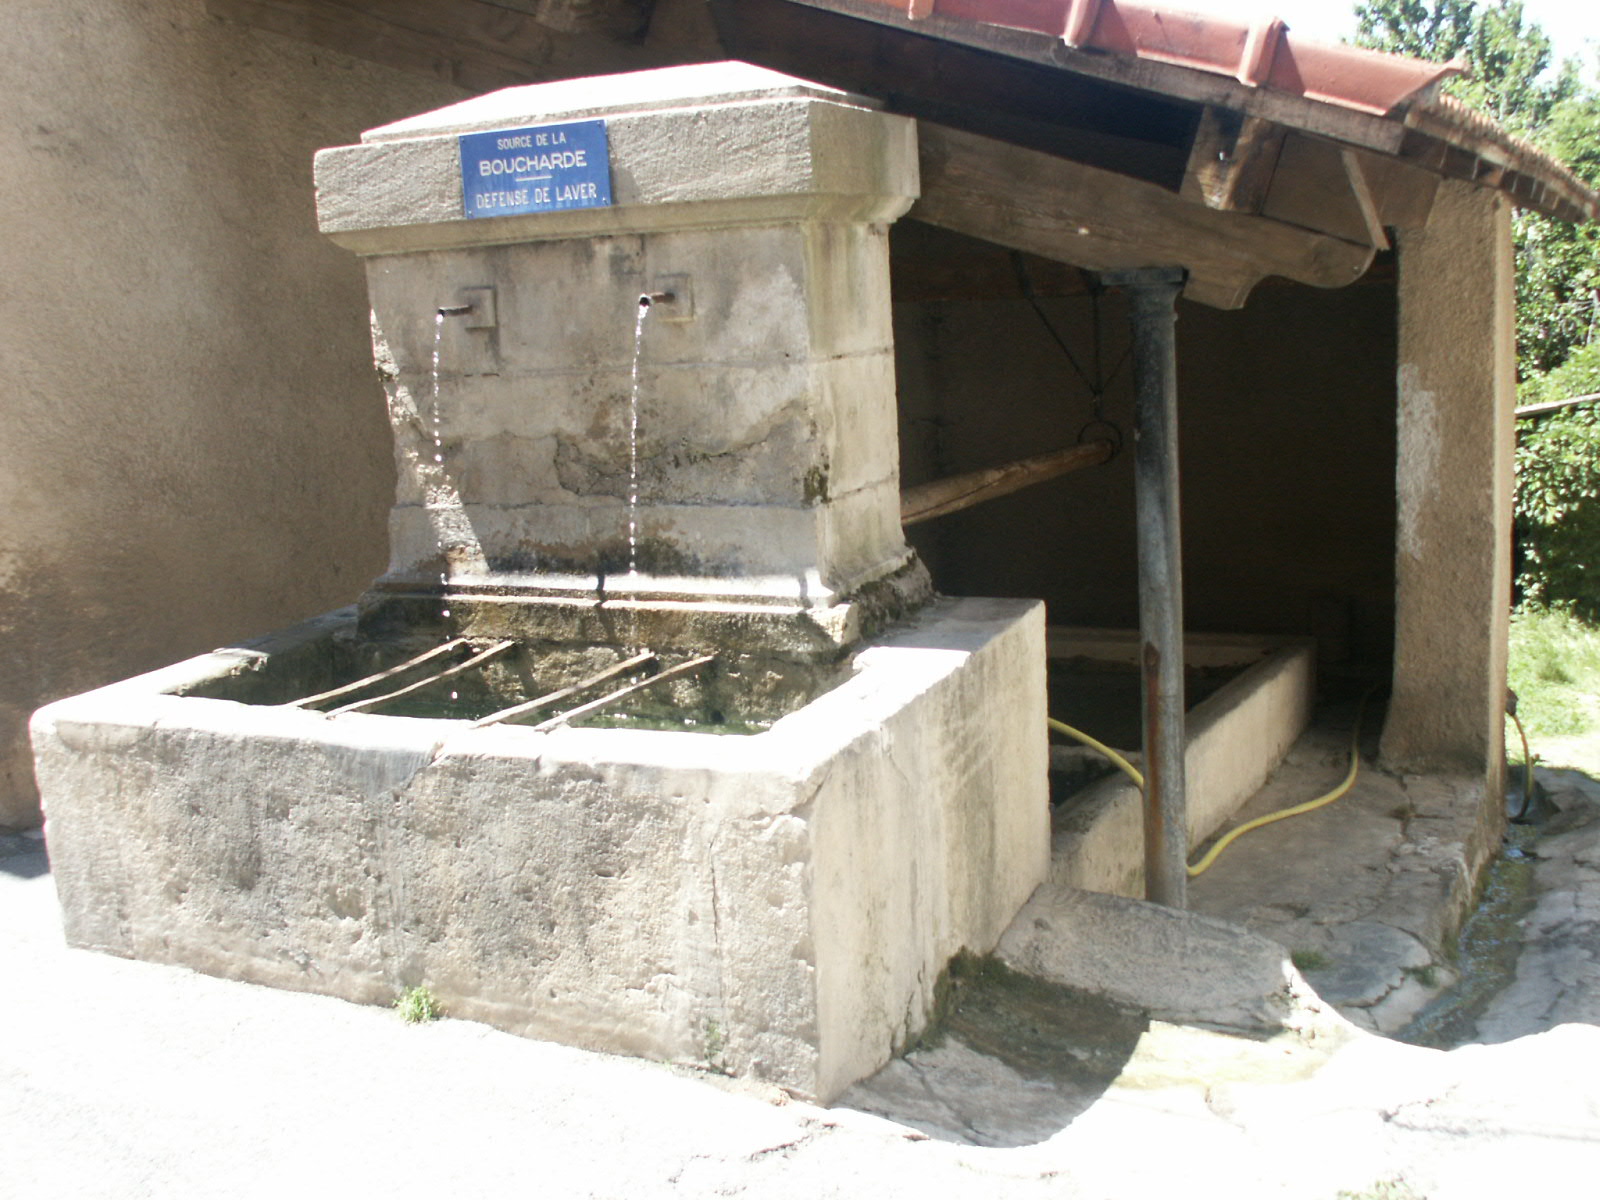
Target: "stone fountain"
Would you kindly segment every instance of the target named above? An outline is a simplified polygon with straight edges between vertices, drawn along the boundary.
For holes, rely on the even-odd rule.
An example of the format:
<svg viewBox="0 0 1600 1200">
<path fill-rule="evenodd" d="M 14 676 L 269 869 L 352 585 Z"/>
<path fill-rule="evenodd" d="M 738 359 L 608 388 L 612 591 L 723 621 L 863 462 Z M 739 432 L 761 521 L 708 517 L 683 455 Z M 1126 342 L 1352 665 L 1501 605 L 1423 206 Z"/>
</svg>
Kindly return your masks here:
<svg viewBox="0 0 1600 1200">
<path fill-rule="evenodd" d="M 700 1064 L 825 1100 L 881 1064 L 929 1022 L 944 965 L 958 951 L 987 952 L 1047 870 L 1044 614 L 1037 602 L 935 598 L 901 535 L 886 228 L 918 195 L 915 127 L 864 99 L 739 63 L 513 88 L 376 130 L 316 162 L 321 229 L 364 259 L 399 468 L 389 566 L 356 607 L 42 709 L 33 728 L 53 865 L 72 944 L 248 980 L 384 1004 L 406 987 L 426 985 L 450 1014 L 584 1047 Z"/>
</svg>

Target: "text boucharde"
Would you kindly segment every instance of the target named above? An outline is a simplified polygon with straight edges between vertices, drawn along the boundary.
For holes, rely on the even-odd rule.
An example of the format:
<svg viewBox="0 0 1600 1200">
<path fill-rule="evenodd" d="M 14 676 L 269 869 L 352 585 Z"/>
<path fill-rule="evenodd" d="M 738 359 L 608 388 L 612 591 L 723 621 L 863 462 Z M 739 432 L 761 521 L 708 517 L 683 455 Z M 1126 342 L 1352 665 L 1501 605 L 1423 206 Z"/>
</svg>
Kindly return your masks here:
<svg viewBox="0 0 1600 1200">
<path fill-rule="evenodd" d="M 605 122 L 597 120 L 543 127 L 462 135 L 459 139 L 463 186 L 465 216 L 497 216 L 611 205 L 608 138 Z"/>
</svg>

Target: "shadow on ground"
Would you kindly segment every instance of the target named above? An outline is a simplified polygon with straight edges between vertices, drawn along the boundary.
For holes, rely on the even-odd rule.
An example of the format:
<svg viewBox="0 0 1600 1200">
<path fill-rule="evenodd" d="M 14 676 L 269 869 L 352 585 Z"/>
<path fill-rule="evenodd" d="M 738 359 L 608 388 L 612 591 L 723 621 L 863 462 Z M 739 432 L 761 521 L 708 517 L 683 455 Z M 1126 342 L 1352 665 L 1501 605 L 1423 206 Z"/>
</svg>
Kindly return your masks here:
<svg viewBox="0 0 1600 1200">
<path fill-rule="evenodd" d="M 1048 1140 L 1096 1102 L 1123 1072 L 1151 1021 L 1145 1015 L 1090 994 L 1014 972 L 993 959 L 966 959 L 953 962 L 942 1016 L 913 1050 L 847 1091 L 835 1104 L 886 1118 L 942 1140 L 989 1147 L 1016 1147 Z"/>
<path fill-rule="evenodd" d="M 43 840 L 31 835 L 0 833 L 0 872 L 24 879 L 37 878 L 49 873 L 49 863 Z"/>
</svg>

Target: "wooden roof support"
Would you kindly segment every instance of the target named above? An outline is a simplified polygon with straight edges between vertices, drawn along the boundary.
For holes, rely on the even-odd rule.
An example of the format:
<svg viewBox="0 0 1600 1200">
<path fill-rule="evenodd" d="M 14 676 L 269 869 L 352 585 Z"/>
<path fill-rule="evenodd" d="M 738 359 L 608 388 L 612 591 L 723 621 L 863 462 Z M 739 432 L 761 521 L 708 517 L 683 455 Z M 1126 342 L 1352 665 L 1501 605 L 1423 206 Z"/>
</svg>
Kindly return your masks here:
<svg viewBox="0 0 1600 1200">
<path fill-rule="evenodd" d="M 1201 114 L 1180 194 L 1188 201 L 1218 210 L 1263 215 L 1302 228 L 1386 250 L 1390 244 L 1385 227 L 1419 228 L 1425 224 L 1440 177 L 1390 157 L 1290 131 L 1275 123 L 1208 105 Z"/>
<path fill-rule="evenodd" d="M 901 518 L 903 526 L 909 526 L 962 510 L 1109 460 L 1116 450 L 1112 441 L 1100 439 L 993 467 L 933 481 L 904 490 L 901 494 Z"/>
<path fill-rule="evenodd" d="M 1095 271 L 1136 269 L 1152 262 L 1176 263 L 1188 270 L 1186 297 L 1222 309 L 1240 308 L 1259 279 L 1275 274 L 1323 288 L 1347 285 L 1366 271 L 1376 251 L 1372 247 L 1237 212 L 1219 211 L 1192 204 L 1162 187 L 925 121 L 919 123 L 923 195 L 908 215 L 925 222 Z"/>
<path fill-rule="evenodd" d="M 1374 196 L 1360 159 L 1351 148 L 1342 148 L 1340 152 L 1341 163 L 1344 169 L 1349 190 L 1365 228 L 1368 242 L 1379 250 L 1390 249 L 1390 242 L 1383 225 Z"/>
<path fill-rule="evenodd" d="M 477 93 L 544 79 L 615 72 L 662 65 L 664 55 L 609 32 L 628 16 L 622 9 L 641 5 L 615 4 L 616 12 L 580 11 L 582 4 L 549 0 L 365 0 L 205 0 L 210 14 L 394 68 L 433 76 Z M 637 12 L 631 22 L 639 27 Z"/>
<path fill-rule="evenodd" d="M 1284 127 L 1263 119 L 1208 105 L 1202 110 L 1180 194 L 1186 199 L 1216 210 L 1252 214 L 1260 212 L 1275 174 L 1286 131 Z"/>
</svg>

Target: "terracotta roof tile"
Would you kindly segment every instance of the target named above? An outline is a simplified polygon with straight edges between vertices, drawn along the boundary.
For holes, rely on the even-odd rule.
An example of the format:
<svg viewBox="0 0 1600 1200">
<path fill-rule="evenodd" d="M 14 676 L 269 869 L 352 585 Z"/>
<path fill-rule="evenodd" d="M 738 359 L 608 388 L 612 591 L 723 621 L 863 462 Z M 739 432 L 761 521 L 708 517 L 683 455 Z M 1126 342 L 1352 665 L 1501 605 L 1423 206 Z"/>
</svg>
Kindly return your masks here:
<svg viewBox="0 0 1600 1200">
<path fill-rule="evenodd" d="M 867 0 L 915 19 L 935 17 L 1030 31 L 1063 38 L 1070 46 L 1187 67 L 1232 77 L 1252 86 L 1264 86 L 1376 115 L 1386 115 L 1461 68 L 1350 47 L 1290 38 L 1288 26 L 1276 19 L 1251 24 L 1231 18 L 1121 0 Z"/>
</svg>

